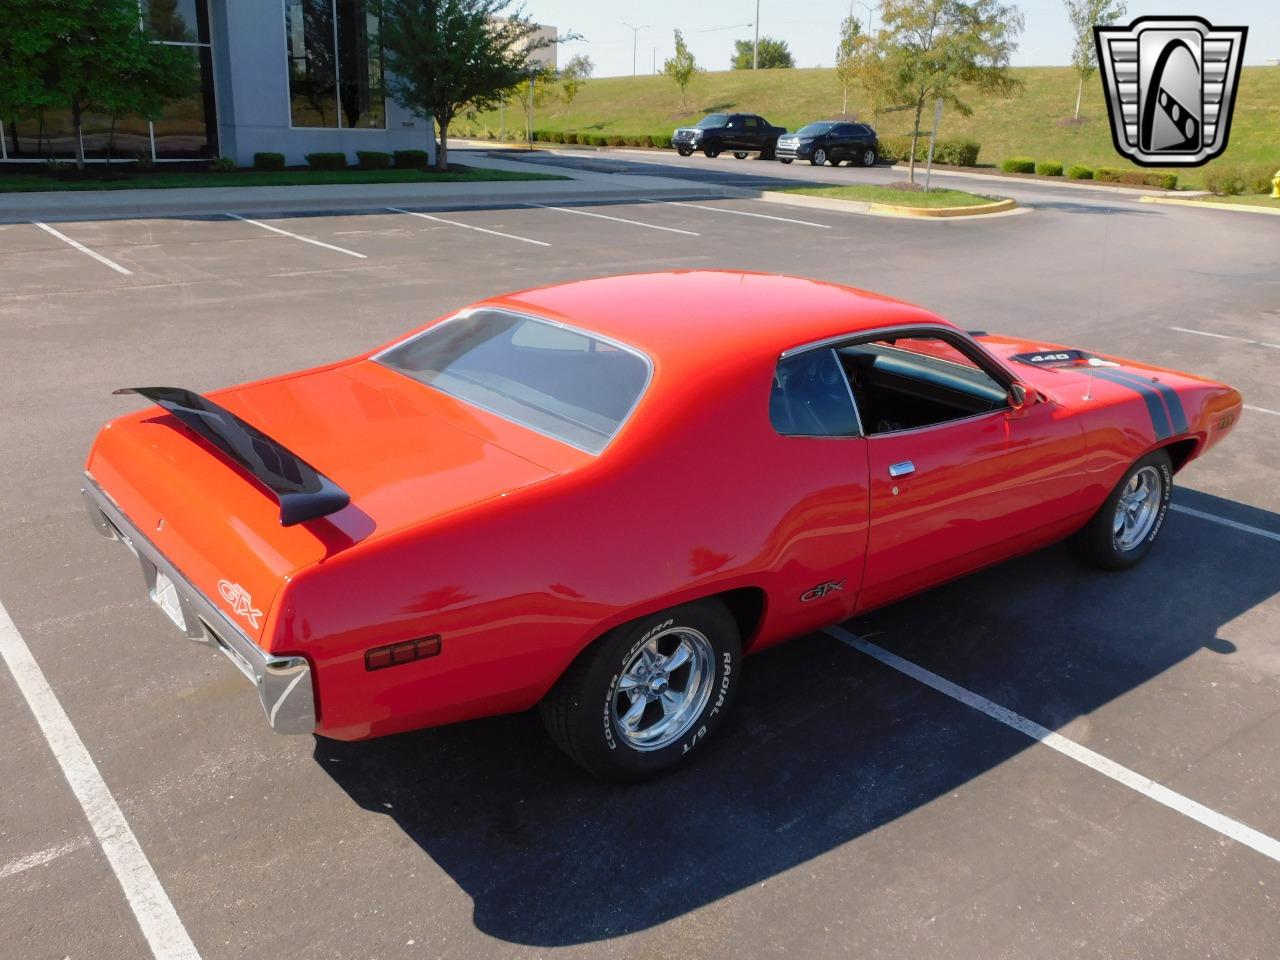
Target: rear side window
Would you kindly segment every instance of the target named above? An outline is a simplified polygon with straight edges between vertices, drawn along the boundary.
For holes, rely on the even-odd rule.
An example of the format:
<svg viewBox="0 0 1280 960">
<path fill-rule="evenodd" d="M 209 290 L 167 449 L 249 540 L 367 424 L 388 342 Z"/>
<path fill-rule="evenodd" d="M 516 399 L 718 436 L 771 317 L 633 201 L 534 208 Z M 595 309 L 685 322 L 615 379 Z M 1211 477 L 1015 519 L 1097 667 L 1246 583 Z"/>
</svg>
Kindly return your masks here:
<svg viewBox="0 0 1280 960">
<path fill-rule="evenodd" d="M 650 378 L 650 362 L 639 352 L 575 328 L 499 310 L 479 310 L 446 321 L 378 355 L 376 361 L 440 391 L 590 453 L 600 453 L 618 431 L 639 400 Z"/>
<path fill-rule="evenodd" d="M 841 364 L 832 349 L 820 349 L 781 359 L 775 370 L 770 399 L 770 416 L 773 427 L 781 434 L 794 436 L 848 437 L 860 435 L 858 419 L 849 386 Z"/>
</svg>

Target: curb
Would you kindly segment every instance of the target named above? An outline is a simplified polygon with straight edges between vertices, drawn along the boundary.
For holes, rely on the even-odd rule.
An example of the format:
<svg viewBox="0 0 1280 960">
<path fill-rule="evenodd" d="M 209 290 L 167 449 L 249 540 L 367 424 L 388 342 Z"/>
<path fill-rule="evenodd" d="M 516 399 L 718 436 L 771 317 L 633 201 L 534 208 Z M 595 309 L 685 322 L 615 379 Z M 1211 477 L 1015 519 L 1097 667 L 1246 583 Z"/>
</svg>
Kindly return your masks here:
<svg viewBox="0 0 1280 960">
<path fill-rule="evenodd" d="M 32 221 L 61 222 L 95 219 L 124 219 L 185 216 L 213 216 L 230 211 L 247 214 L 293 214 L 358 212 L 396 206 L 444 211 L 519 206 L 528 202 L 551 204 L 607 202 L 657 198 L 673 199 L 740 196 L 742 191 L 714 184 L 692 184 L 687 187 L 650 185 L 633 188 L 487 192 L 471 192 L 452 195 L 434 192 L 311 194 L 319 187 L 265 188 L 230 188 L 237 196 L 215 196 L 226 188 L 200 188 L 200 197 L 166 197 L 170 190 L 34 193 L 0 195 L 0 224 Z M 307 195 L 281 196 L 280 189 L 307 190 Z M 248 190 L 273 191 L 268 195 L 243 195 Z M 123 193 L 143 193 L 147 196 L 119 196 Z"/>
<path fill-rule="evenodd" d="M 1148 195 L 1140 198 L 1140 202 L 1146 203 L 1195 207 L 1212 210 L 1280 216 L 1280 200 L 1274 208 L 1218 203 L 1210 201 L 1174 198 L 1166 196 L 1156 196 Z"/>
<path fill-rule="evenodd" d="M 1074 181 L 1034 178 L 1010 177 L 997 174 L 976 173 L 934 167 L 934 175 L 956 177 L 998 182 L 1006 184 L 1024 184 L 1066 189 L 1089 189 L 1113 192 L 1151 195 L 1152 188 L 1122 185 L 1104 184 L 1098 181 Z M 1181 191 L 1182 196 L 1203 196 L 1207 194 L 1203 191 Z M 896 172 L 908 172 L 909 166 L 896 163 L 891 169 Z M 1155 195 L 1170 196 L 1175 191 L 1160 191 Z M 922 167 L 917 165 L 917 175 Z"/>
<path fill-rule="evenodd" d="M 1008 198 L 989 204 L 966 207 L 924 208 L 908 208 L 895 205 L 864 201 L 854 201 L 835 198 L 792 193 L 784 191 L 762 191 L 757 199 L 789 205 L 884 217 L 933 220 L 993 216 L 1004 216 L 1029 212 L 1026 208 L 1019 208 L 1016 201 Z"/>
</svg>

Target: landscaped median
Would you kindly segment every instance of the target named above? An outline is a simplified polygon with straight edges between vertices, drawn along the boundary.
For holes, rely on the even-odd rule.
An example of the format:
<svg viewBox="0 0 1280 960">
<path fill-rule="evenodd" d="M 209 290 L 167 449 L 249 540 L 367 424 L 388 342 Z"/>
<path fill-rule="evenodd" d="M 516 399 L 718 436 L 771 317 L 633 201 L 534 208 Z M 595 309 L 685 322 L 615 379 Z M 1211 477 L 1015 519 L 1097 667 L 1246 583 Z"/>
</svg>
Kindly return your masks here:
<svg viewBox="0 0 1280 960">
<path fill-rule="evenodd" d="M 552 174 L 455 165 L 443 172 L 427 169 L 390 169 L 374 170 L 355 168 L 328 170 L 301 168 L 274 170 L 245 169 L 229 171 L 197 170 L 158 170 L 140 171 L 122 163 L 118 172 L 94 165 L 86 179 L 65 179 L 40 169 L 32 171 L 0 174 L 0 193 L 68 191 L 293 186 L 343 184 L 405 184 L 459 182 L 555 180 L 570 179 Z"/>
<path fill-rule="evenodd" d="M 790 187 L 762 192 L 762 200 L 885 216 L 937 218 L 969 217 L 1003 213 L 1016 209 L 1017 205 L 1013 199 L 987 196 L 947 189 L 925 190 L 891 186 L 859 185 L 843 185 L 829 187 L 807 186 Z"/>
</svg>

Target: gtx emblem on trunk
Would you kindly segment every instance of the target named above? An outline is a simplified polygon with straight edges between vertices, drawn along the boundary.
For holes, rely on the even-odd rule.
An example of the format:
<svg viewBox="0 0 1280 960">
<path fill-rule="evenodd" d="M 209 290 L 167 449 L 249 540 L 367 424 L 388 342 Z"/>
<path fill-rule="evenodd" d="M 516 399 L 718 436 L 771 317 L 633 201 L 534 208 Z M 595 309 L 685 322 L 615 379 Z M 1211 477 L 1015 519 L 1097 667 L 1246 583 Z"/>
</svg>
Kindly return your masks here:
<svg viewBox="0 0 1280 960">
<path fill-rule="evenodd" d="M 1116 150 L 1141 166 L 1199 166 L 1218 156 L 1226 149 L 1248 27 L 1215 27 L 1199 17 L 1141 17 L 1127 27 L 1094 26 L 1094 34 Z"/>
<path fill-rule="evenodd" d="M 260 627 L 259 619 L 262 611 L 253 607 L 251 595 L 241 585 L 223 579 L 218 582 L 219 593 L 231 606 L 234 612 L 238 615 L 245 618 L 255 629 Z"/>
</svg>

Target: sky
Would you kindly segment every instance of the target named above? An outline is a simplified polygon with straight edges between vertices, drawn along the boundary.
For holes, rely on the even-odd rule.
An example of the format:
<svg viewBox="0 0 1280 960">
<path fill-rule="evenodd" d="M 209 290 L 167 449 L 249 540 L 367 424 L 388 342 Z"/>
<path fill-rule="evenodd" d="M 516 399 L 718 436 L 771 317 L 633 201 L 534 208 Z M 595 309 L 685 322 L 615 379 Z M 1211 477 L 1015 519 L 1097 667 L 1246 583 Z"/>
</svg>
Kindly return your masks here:
<svg viewBox="0 0 1280 960">
<path fill-rule="evenodd" d="M 595 77 L 631 74 L 634 36 L 636 72 L 649 74 L 674 52 L 673 29 L 681 29 L 700 66 L 714 70 L 728 69 L 735 39 L 752 40 L 757 0 L 525 0 L 525 14 L 538 22 L 579 33 L 585 40 L 565 43 L 559 49 L 559 63 L 578 53 L 587 53 L 595 64 Z M 832 66 L 839 24 L 850 11 L 850 0 L 759 0 L 761 34 L 786 40 L 799 67 Z M 1258 65 L 1280 58 L 1280 0 L 1221 0 L 1180 3 L 1176 0 L 1128 0 L 1128 21 L 1141 15 L 1198 15 L 1220 26 L 1249 26 L 1244 63 Z M 1070 62 L 1071 34 L 1062 0 L 1005 0 L 1016 4 L 1024 12 L 1025 26 L 1014 65 L 1066 65 Z M 865 25 L 869 9 L 878 9 L 878 0 L 854 0 L 852 9 Z M 634 33 L 627 25 L 644 28 Z"/>
</svg>

